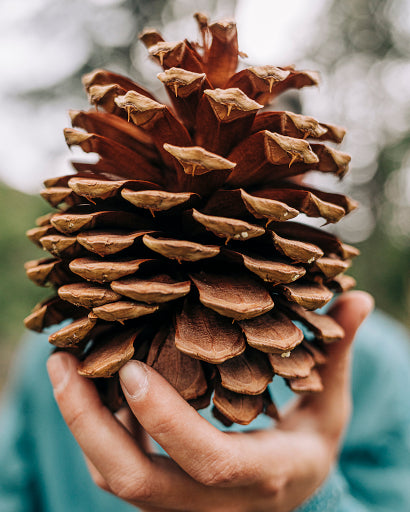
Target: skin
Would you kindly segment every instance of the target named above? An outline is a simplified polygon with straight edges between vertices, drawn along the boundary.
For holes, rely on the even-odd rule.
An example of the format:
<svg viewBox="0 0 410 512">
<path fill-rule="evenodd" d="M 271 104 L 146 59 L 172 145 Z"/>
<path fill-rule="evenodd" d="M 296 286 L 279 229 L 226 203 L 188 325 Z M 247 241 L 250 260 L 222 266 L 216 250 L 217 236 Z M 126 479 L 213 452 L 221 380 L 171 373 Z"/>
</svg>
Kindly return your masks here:
<svg viewBox="0 0 410 512">
<path fill-rule="evenodd" d="M 78 362 L 73 356 L 60 352 L 52 355 L 47 363 L 55 397 L 65 421 L 85 454 L 91 476 L 97 485 L 145 511 L 236 512 L 290 512 L 314 493 L 326 478 L 337 459 L 341 439 L 351 413 L 350 370 L 351 346 L 358 328 L 373 308 L 373 300 L 367 293 L 355 291 L 341 295 L 329 313 L 345 330 L 345 339 L 327 347 L 328 363 L 320 369 L 325 389 L 322 393 L 301 396 L 283 413 L 280 421 L 272 429 L 242 433 L 228 433 L 219 431 L 204 419 L 156 372 L 142 363 L 135 361 L 128 362 L 120 371 L 120 379 L 129 407 L 114 415 L 102 405 L 92 381 L 77 374 L 76 369 Z M 148 434 L 163 447 L 170 457 L 153 454 Z"/>
</svg>

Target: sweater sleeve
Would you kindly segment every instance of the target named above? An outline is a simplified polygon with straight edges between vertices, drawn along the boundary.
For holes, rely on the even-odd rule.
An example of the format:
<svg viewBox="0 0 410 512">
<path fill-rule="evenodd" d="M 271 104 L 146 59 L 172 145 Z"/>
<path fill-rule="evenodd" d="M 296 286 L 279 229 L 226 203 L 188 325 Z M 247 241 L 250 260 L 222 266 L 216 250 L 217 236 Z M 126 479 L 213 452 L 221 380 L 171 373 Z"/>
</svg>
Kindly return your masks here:
<svg viewBox="0 0 410 512">
<path fill-rule="evenodd" d="M 355 343 L 352 386 L 354 410 L 350 424 L 345 437 L 338 467 L 312 497 L 296 510 L 298 512 L 392 512 L 408 512 L 410 500 L 410 341 L 407 333 L 397 324 L 381 313 L 375 313 L 363 327 Z"/>
<path fill-rule="evenodd" d="M 13 379 L 10 383 L 2 403 L 0 419 L 0 509 L 6 512 L 33 512 L 40 509 L 37 506 L 37 494 L 32 462 L 30 435 L 27 419 L 27 413 L 29 406 L 26 400 L 25 385 L 23 380 Z"/>
<path fill-rule="evenodd" d="M 315 492 L 313 496 L 294 512 L 370 512 L 370 509 L 365 505 L 357 500 L 349 491 L 347 483 L 345 479 L 339 470 L 334 470 L 321 487 Z"/>
</svg>

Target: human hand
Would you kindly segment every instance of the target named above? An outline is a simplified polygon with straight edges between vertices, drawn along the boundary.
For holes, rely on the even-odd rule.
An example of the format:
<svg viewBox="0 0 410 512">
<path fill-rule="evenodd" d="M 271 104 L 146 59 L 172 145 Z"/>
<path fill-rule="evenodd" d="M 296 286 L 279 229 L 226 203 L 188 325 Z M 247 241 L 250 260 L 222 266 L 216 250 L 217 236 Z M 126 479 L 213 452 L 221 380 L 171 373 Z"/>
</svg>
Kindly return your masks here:
<svg viewBox="0 0 410 512">
<path fill-rule="evenodd" d="M 129 406 L 128 413 L 125 408 L 116 416 L 103 406 L 92 381 L 77 374 L 77 360 L 71 355 L 60 352 L 53 354 L 48 361 L 48 368 L 56 400 L 64 418 L 83 451 L 91 474 L 97 485 L 148 512 L 182 511 L 199 512 L 248 512 L 263 511 L 288 512 L 293 510 L 314 493 L 327 476 L 337 457 L 340 440 L 350 415 L 351 405 L 350 382 L 350 347 L 358 328 L 373 307 L 373 300 L 367 293 L 355 291 L 342 295 L 329 312 L 345 330 L 345 340 L 327 347 L 328 363 L 319 369 L 324 385 L 324 391 L 320 394 L 300 396 L 282 416 L 274 429 L 244 433 L 228 433 L 219 431 L 204 419 L 156 372 L 142 363 L 135 361 L 128 362 L 120 371 L 121 384 Z M 152 454 L 147 433 L 164 448 L 170 457 Z"/>
</svg>

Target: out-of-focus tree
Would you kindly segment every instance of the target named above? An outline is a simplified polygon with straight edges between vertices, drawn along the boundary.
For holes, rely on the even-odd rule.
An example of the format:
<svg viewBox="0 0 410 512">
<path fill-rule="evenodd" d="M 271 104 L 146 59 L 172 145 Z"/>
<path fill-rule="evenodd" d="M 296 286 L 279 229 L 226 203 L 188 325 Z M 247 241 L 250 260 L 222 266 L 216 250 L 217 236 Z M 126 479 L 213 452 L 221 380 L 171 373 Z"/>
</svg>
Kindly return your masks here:
<svg viewBox="0 0 410 512">
<path fill-rule="evenodd" d="M 361 203 L 361 208 L 347 217 L 337 230 L 344 239 L 356 244 L 362 251 L 362 256 L 355 261 L 353 271 L 361 287 L 375 294 L 379 306 L 409 323 L 410 301 L 410 122 L 410 3 L 406 0 L 335 0 L 326 4 L 318 23 L 319 27 L 308 52 L 313 67 L 319 67 L 323 75 L 323 85 L 320 95 L 307 93 L 304 110 L 314 113 L 318 118 L 326 118 L 347 126 L 348 130 L 344 149 L 352 155 L 352 171 L 346 180 L 347 191 Z"/>
</svg>

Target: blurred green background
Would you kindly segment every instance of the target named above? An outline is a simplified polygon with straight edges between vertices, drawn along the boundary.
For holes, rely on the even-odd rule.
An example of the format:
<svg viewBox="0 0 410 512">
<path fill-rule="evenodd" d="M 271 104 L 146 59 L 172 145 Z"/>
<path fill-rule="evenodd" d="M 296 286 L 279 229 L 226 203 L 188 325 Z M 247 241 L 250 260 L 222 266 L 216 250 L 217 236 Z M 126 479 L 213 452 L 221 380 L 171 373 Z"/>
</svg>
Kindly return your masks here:
<svg viewBox="0 0 410 512">
<path fill-rule="evenodd" d="M 44 290 L 31 286 L 26 280 L 23 265 L 26 260 L 42 256 L 42 251 L 33 247 L 23 233 L 33 225 L 33 219 L 49 210 L 42 199 L 12 189 L 4 185 L 0 185 L 0 218 L 2 219 L 0 231 L 0 267 L 1 271 L 0 288 L 0 308 L 2 320 L 0 326 L 0 370 L 1 382 L 5 378 L 10 358 L 24 330 L 22 319 L 32 308 L 36 301 L 44 297 Z"/>
<path fill-rule="evenodd" d="M 207 11 L 211 16 L 236 15 L 240 35 L 244 34 L 240 49 L 250 54 L 245 65 L 269 63 L 286 66 L 294 58 L 298 67 L 321 70 L 323 84 L 320 90 L 287 95 L 287 105 L 324 121 L 345 125 L 350 132 L 342 149 L 353 155 L 352 171 L 343 185 L 325 179 L 324 187 L 347 192 L 362 203 L 362 207 L 337 227 L 337 233 L 346 241 L 359 247 L 363 255 L 356 260 L 351 273 L 358 280 L 358 287 L 375 294 L 377 306 L 410 326 L 410 120 L 410 6 L 407 0 L 371 0 L 317 1 L 314 6 L 303 0 L 289 0 L 285 3 L 266 0 L 216 1 L 195 2 L 195 8 Z M 8 0 L 0 26 L 0 47 L 12 42 L 26 60 L 22 65 L 0 51 L 0 64 L 5 76 L 0 91 L 4 106 L 2 126 L 0 130 L 0 217 L 0 312 L 0 386 L 4 381 L 13 352 L 24 332 L 23 320 L 37 301 L 47 295 L 47 291 L 38 288 L 26 278 L 22 264 L 27 260 L 41 257 L 41 252 L 25 238 L 25 231 L 34 225 L 34 218 L 49 211 L 47 204 L 36 194 L 44 177 L 63 173 L 69 156 L 64 147 L 61 128 L 69 123 L 64 116 L 67 109 L 85 107 L 85 95 L 81 92 L 80 75 L 96 67 L 105 67 L 129 74 L 150 87 L 158 70 L 143 56 L 142 45 L 136 44 L 138 32 L 146 25 L 161 27 L 169 40 L 194 34 L 195 24 L 191 21 L 192 3 L 183 0 L 171 1 L 94 0 L 68 2 L 37 0 L 24 10 Z M 54 52 L 47 45 L 52 36 Z"/>
</svg>

